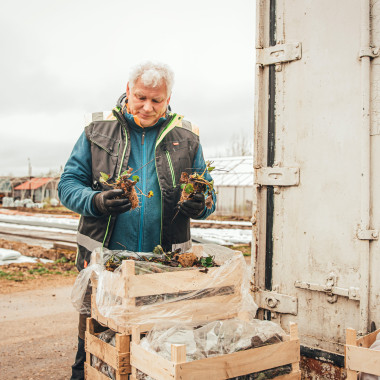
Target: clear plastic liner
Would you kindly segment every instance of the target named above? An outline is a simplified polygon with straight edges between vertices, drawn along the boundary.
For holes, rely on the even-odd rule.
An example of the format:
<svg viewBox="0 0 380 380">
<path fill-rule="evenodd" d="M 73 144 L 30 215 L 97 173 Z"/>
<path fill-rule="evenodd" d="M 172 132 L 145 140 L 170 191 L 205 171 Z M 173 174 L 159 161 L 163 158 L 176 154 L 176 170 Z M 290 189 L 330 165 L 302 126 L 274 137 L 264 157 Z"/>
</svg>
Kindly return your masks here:
<svg viewBox="0 0 380 380">
<path fill-rule="evenodd" d="M 96 309 L 104 317 L 113 319 L 118 325 L 128 327 L 134 324 L 147 325 L 152 325 L 161 321 L 175 320 L 185 322 L 196 322 L 232 318 L 242 314 L 251 319 L 256 315 L 257 307 L 250 293 L 250 272 L 242 253 L 220 246 L 212 244 L 193 247 L 193 252 L 198 258 L 212 256 L 218 267 L 196 267 L 186 268 L 167 266 L 160 263 L 149 261 L 150 257 L 161 257 L 157 255 L 124 251 L 110 251 L 106 249 L 98 249 L 93 252 L 89 266 L 81 271 L 75 283 L 72 293 L 72 302 L 80 313 L 89 314 L 91 309 L 88 284 L 91 277 L 96 297 Z M 111 256 L 115 260 L 125 257 L 133 257 L 144 261 L 126 260 L 112 272 L 105 269 L 105 264 Z"/>
<path fill-rule="evenodd" d="M 110 366 L 109 365 L 98 358 L 96 356 L 92 355 L 91 365 L 95 368 L 100 372 L 102 373 L 113 380 L 116 380 L 116 373 L 115 369 Z M 116 339 L 115 336 L 115 332 L 110 329 L 98 334 L 98 338 L 103 341 L 110 344 L 111 346 L 115 347 L 115 343 Z"/>
<path fill-rule="evenodd" d="M 220 355 L 229 354 L 240 351 L 259 347 L 265 345 L 278 343 L 284 340 L 285 333 L 276 323 L 254 319 L 250 321 L 243 321 L 236 319 L 229 319 L 231 320 L 217 321 L 199 325 L 194 323 L 183 324 L 181 323 L 172 323 L 168 322 L 157 325 L 141 340 L 140 344 L 144 349 L 158 354 L 168 360 L 171 358 L 171 344 L 186 344 L 186 357 L 187 361 L 192 361 Z"/>
</svg>

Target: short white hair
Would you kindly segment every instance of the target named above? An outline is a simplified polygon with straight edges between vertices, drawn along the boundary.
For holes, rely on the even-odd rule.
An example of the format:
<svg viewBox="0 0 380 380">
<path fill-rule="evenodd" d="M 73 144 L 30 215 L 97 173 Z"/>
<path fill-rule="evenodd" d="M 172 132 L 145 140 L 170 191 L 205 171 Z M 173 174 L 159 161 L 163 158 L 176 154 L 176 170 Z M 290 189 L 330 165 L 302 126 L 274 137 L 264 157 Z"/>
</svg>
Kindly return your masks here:
<svg viewBox="0 0 380 380">
<path fill-rule="evenodd" d="M 130 72 L 129 78 L 129 82 L 130 88 L 133 88 L 137 80 L 140 78 L 143 84 L 148 87 L 155 87 L 161 84 L 162 79 L 166 83 L 167 91 L 167 96 L 169 97 L 171 93 L 174 82 L 174 73 L 170 67 L 166 64 L 158 62 L 147 61 L 139 64 L 133 67 Z"/>
</svg>

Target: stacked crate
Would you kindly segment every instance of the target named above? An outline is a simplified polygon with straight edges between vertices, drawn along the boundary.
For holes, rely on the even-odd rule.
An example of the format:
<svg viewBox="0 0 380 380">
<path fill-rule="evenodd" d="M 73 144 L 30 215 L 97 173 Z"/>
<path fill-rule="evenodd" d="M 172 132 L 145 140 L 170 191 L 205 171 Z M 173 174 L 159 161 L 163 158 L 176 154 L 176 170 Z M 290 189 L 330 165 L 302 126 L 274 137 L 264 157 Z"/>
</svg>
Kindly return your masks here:
<svg viewBox="0 0 380 380">
<path fill-rule="evenodd" d="M 157 379 L 182 379 L 193 378 L 191 373 L 197 373 L 199 378 L 224 379 L 280 366 L 287 364 L 292 364 L 292 373 L 280 379 L 300 379 L 299 365 L 300 355 L 300 346 L 298 338 L 296 325 L 292 325 L 290 334 L 285 342 L 235 353 L 192 362 L 184 363 L 185 351 L 185 346 L 173 346 L 172 362 L 144 350 L 137 344 L 141 333 L 149 331 L 155 323 L 142 323 L 137 325 L 128 319 L 128 314 L 124 317 L 119 316 L 117 320 L 104 316 L 100 313 L 96 304 L 97 279 L 93 277 L 91 282 L 93 287 L 91 314 L 92 318 L 88 320 L 86 336 L 86 350 L 87 354 L 86 375 L 87 380 L 105 380 L 110 379 L 91 366 L 91 355 L 95 356 L 111 366 L 116 370 L 116 380 L 122 380 L 127 379 L 128 373 L 134 372 L 131 378 L 135 377 L 137 369 Z M 205 279 L 210 278 L 210 284 L 218 268 L 210 268 L 206 271 L 200 271 L 198 267 L 191 270 L 143 274 L 136 275 L 134 260 L 124 260 L 121 267 L 121 277 L 115 278 L 115 281 L 122 282 L 124 287 L 110 285 L 108 291 L 115 298 L 122 299 L 122 305 L 138 314 L 140 309 L 146 315 L 147 309 L 142 310 L 141 302 L 135 302 L 145 297 L 173 294 L 203 290 Z M 227 310 L 225 305 L 237 299 L 241 291 L 239 284 L 241 280 L 239 271 L 235 271 L 218 282 L 218 289 L 228 289 L 217 296 L 218 292 L 206 292 L 195 299 L 189 299 L 185 297 L 174 302 L 162 303 L 163 312 L 175 312 L 182 308 L 189 310 L 196 321 L 213 321 L 234 318 L 243 316 L 235 311 Z M 95 323 L 99 323 L 110 328 L 116 332 L 116 347 L 113 347 L 97 338 L 94 327 Z M 135 342 L 130 344 L 133 329 Z M 211 378 L 210 372 L 215 373 Z M 145 367 L 144 362 L 149 366 Z"/>
<path fill-rule="evenodd" d="M 131 361 L 132 371 L 131 380 L 137 380 L 137 370 L 152 377 L 157 380 L 170 380 L 227 379 L 263 371 L 290 364 L 292 365 L 292 373 L 275 378 L 278 380 L 292 380 L 301 379 L 301 373 L 299 369 L 300 353 L 300 343 L 298 337 L 297 324 L 290 324 L 290 333 L 283 342 L 237 352 L 231 354 L 221 355 L 204 359 L 186 362 L 186 345 L 171 345 L 171 361 L 167 360 L 157 354 L 148 351 L 139 345 L 140 337 L 140 331 L 138 327 L 134 328 L 131 345 Z"/>
</svg>

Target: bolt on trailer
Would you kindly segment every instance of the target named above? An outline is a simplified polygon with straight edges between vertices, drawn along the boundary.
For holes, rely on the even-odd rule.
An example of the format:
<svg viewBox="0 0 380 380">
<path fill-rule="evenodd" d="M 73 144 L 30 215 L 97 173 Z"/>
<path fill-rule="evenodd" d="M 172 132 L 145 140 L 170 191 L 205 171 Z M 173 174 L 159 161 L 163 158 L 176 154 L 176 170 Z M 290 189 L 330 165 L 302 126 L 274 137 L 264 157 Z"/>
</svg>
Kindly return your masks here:
<svg viewBox="0 0 380 380">
<path fill-rule="evenodd" d="M 380 245 L 378 240 L 380 225 L 380 60 L 380 1 L 374 0 L 269 0 L 256 0 L 256 55 L 254 191 L 252 262 L 254 273 L 254 295 L 260 309 L 261 318 L 270 319 L 286 327 L 291 320 L 298 323 L 303 355 L 325 358 L 342 367 L 346 328 L 353 328 L 363 335 L 380 326 Z"/>
</svg>

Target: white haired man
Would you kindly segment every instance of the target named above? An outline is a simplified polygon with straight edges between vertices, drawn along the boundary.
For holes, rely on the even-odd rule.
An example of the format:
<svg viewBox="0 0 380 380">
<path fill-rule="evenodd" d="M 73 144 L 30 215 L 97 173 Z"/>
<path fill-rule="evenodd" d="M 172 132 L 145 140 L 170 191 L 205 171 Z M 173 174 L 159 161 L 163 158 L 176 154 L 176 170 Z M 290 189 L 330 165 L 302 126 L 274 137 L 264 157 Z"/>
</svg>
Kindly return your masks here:
<svg viewBox="0 0 380 380">
<path fill-rule="evenodd" d="M 78 250 L 76 264 L 79 271 L 86 267 L 93 249 L 103 246 L 112 249 L 126 249 L 137 252 L 151 252 L 156 245 L 160 244 L 165 251 L 181 248 L 184 252 L 191 247 L 190 218 L 205 219 L 215 210 L 216 197 L 213 193 L 214 204 L 211 209 L 206 208 L 204 194 L 198 194 L 178 206 L 181 190 L 179 182 L 182 172 L 203 172 L 206 168 L 197 128 L 180 115 L 170 112 L 169 105 L 174 76 L 172 70 L 165 64 L 146 62 L 135 67 L 131 72 L 126 91 L 119 99 L 111 120 L 96 121 L 89 124 L 78 140 L 67 162 L 58 187 L 60 200 L 65 206 L 81 215 L 77 236 Z M 130 201 L 119 197 L 123 190 L 111 189 L 100 181 L 100 171 L 110 175 L 110 184 L 129 167 L 140 177 L 139 186 L 144 194 L 153 190 L 153 197 L 149 198 L 139 195 L 139 207 L 132 210 Z M 83 364 L 85 359 L 84 344 L 85 320 L 88 315 L 80 314 L 77 357 L 72 372 L 72 380 L 83 379 Z M 212 180 L 207 170 L 205 179 Z"/>
</svg>

